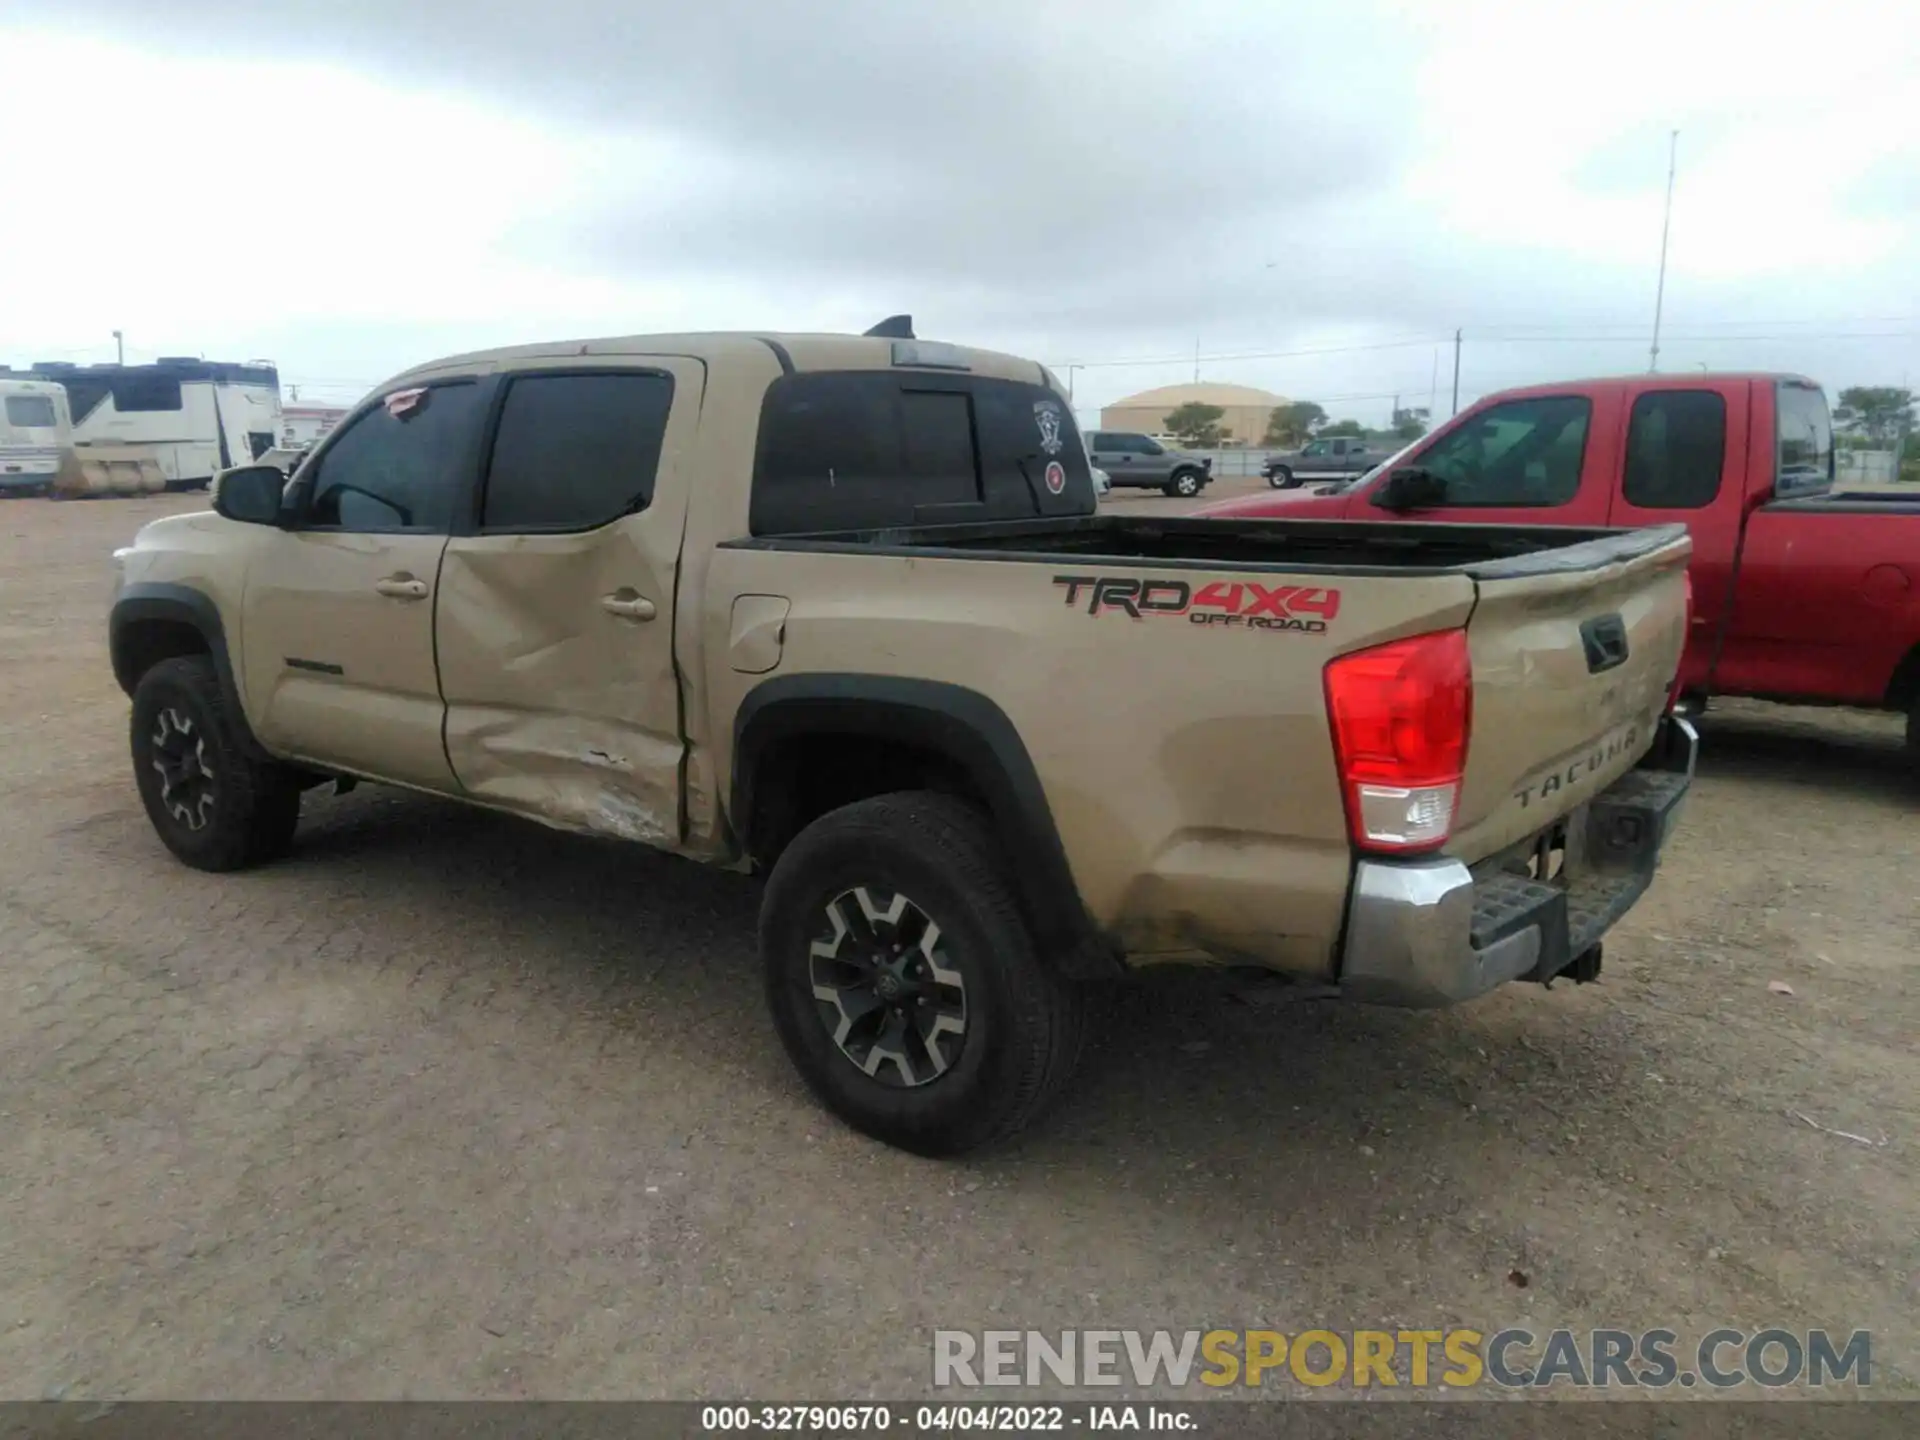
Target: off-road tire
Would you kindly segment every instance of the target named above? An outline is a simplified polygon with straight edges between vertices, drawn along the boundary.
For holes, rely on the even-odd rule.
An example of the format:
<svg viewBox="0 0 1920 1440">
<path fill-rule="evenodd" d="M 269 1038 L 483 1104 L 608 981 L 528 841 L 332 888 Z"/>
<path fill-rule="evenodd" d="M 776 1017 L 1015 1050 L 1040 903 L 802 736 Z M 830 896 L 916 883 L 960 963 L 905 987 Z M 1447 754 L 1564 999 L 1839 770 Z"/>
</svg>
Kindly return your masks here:
<svg viewBox="0 0 1920 1440">
<path fill-rule="evenodd" d="M 1268 476 L 1268 481 L 1271 488 L 1280 489 L 1287 489 L 1294 488 L 1297 483 L 1292 471 L 1285 467 L 1281 467 Z"/>
<path fill-rule="evenodd" d="M 772 869 L 760 913 L 759 940 L 769 1007 L 786 1052 L 817 1099 L 853 1128 L 896 1147 L 927 1156 L 953 1156 L 1007 1139 L 1034 1121 L 1067 1085 L 1078 1061 L 1085 1027 L 1085 994 L 1041 963 L 991 828 L 978 808 L 946 795 L 916 791 L 889 794 L 833 810 L 804 829 Z M 871 1076 L 843 1050 L 815 990 L 813 946 L 831 921 L 826 907 L 858 886 L 878 900 L 904 895 L 939 928 L 942 962 L 965 978 L 966 1029 L 946 1070 L 906 1089 Z"/>
<path fill-rule="evenodd" d="M 225 872 L 256 866 L 286 853 L 297 826 L 301 791 L 297 775 L 286 767 L 247 755 L 210 657 L 199 655 L 165 659 L 148 670 L 135 687 L 130 725 L 130 741 L 136 781 L 150 821 L 163 842 L 183 862 L 202 871 Z M 196 828 L 170 804 L 155 756 L 161 752 L 160 734 L 179 735 L 181 719 L 187 721 L 207 773 L 210 799 L 192 809 L 201 822 Z"/>
<path fill-rule="evenodd" d="M 1199 494 L 1205 483 L 1201 472 L 1188 468 L 1174 472 L 1164 488 L 1166 495 L 1177 498 L 1193 498 Z"/>
</svg>

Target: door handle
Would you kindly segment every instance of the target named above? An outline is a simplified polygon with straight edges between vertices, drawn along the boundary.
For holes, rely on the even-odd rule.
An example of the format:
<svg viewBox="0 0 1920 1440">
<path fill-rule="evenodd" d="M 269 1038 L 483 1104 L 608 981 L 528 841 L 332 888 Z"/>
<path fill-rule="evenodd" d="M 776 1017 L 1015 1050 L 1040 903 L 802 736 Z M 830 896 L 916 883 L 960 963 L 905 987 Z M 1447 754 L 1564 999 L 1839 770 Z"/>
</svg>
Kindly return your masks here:
<svg viewBox="0 0 1920 1440">
<path fill-rule="evenodd" d="M 624 590 L 601 598 L 600 605 L 607 612 L 620 618 L 638 621 L 652 620 L 658 612 L 653 601 Z"/>
<path fill-rule="evenodd" d="M 382 595 L 400 599 L 424 599 L 429 593 L 429 587 L 426 582 L 403 574 L 388 577 L 377 582 L 375 588 Z"/>
</svg>

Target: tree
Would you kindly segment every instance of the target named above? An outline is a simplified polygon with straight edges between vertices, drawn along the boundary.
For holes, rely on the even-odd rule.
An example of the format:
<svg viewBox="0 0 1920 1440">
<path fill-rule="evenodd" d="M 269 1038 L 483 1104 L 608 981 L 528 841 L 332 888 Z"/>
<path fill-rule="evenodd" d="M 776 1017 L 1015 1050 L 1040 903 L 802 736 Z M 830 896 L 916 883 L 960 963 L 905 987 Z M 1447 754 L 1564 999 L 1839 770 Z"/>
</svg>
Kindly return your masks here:
<svg viewBox="0 0 1920 1440">
<path fill-rule="evenodd" d="M 1165 416 L 1163 422 L 1168 432 L 1195 448 L 1215 448 L 1222 442 L 1221 422 L 1226 412 L 1222 407 L 1198 402 L 1187 402 Z"/>
<path fill-rule="evenodd" d="M 1403 442 L 1409 442 L 1418 439 L 1427 432 L 1429 413 L 1425 407 L 1398 409 L 1394 410 L 1391 433 L 1394 438 Z"/>
<path fill-rule="evenodd" d="M 1357 420 L 1345 419 L 1328 424 L 1319 429 L 1318 436 L 1322 438 L 1341 437 L 1364 438 L 1366 434 L 1365 428 Z"/>
<path fill-rule="evenodd" d="M 1270 415 L 1263 443 L 1269 446 L 1292 448 L 1304 445 L 1318 427 L 1326 422 L 1327 416 L 1323 407 L 1311 401 L 1295 401 L 1274 408 Z"/>
<path fill-rule="evenodd" d="M 1890 446 L 1910 433 L 1915 425 L 1915 396 L 1912 390 L 1896 387 L 1850 387 L 1841 391 L 1834 417 L 1839 423 L 1856 425 L 1875 445 Z"/>
</svg>

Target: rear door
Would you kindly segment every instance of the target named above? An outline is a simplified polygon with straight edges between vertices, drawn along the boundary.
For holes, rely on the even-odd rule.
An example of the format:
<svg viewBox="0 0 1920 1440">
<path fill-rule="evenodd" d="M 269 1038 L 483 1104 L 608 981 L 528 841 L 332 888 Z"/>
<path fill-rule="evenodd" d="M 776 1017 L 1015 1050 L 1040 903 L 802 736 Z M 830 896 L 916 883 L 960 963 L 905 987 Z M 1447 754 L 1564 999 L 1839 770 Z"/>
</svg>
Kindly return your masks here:
<svg viewBox="0 0 1920 1440">
<path fill-rule="evenodd" d="M 1575 393 L 1526 395 L 1492 404 L 1405 458 L 1403 465 L 1427 468 L 1446 481 L 1447 497 L 1442 505 L 1392 516 L 1397 519 L 1498 524 L 1605 526 L 1612 496 L 1618 400 L 1607 390 L 1594 395 Z M 1355 496 L 1349 512 L 1356 519 L 1388 518 L 1375 499 L 1386 478 L 1385 474 Z"/>
<path fill-rule="evenodd" d="M 679 356 L 623 356 L 584 367 L 574 360 L 528 365 L 500 378 L 477 509 L 448 544 L 439 590 L 437 632 L 441 684 L 447 702 L 446 750 L 461 786 L 476 798 L 556 824 L 669 847 L 682 839 L 680 698 L 673 656 L 673 611 L 694 439 L 706 377 L 702 363 Z"/>
<path fill-rule="evenodd" d="M 1472 862 L 1534 833 L 1587 801 L 1635 764 L 1648 747 L 1662 715 L 1684 643 L 1685 569 L 1690 543 L 1682 531 L 1662 529 L 1612 536 L 1521 560 L 1479 567 L 1478 596 L 1468 627 L 1474 686 L 1471 736 L 1458 825 L 1449 850 Z"/>
<path fill-rule="evenodd" d="M 1160 463 L 1156 456 L 1159 447 L 1145 435 L 1128 433 L 1115 435 L 1121 464 L 1128 483 L 1137 486 L 1152 486 L 1161 483 Z"/>
</svg>

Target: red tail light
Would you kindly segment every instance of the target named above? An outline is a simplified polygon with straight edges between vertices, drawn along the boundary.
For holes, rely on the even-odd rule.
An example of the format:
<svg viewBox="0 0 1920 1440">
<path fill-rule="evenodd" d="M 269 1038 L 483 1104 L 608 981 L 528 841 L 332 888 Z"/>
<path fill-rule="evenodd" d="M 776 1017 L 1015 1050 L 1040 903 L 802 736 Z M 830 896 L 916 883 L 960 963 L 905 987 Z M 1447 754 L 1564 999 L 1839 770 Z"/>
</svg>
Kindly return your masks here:
<svg viewBox="0 0 1920 1440">
<path fill-rule="evenodd" d="M 1456 629 L 1413 637 L 1345 655 L 1328 663 L 1323 675 L 1352 841 L 1360 849 L 1402 853 L 1434 849 L 1449 839 L 1456 814 L 1471 725 L 1471 664 L 1465 631 Z"/>
</svg>

